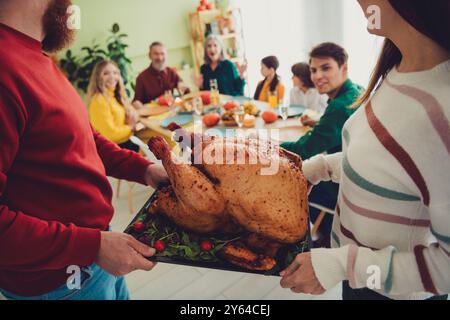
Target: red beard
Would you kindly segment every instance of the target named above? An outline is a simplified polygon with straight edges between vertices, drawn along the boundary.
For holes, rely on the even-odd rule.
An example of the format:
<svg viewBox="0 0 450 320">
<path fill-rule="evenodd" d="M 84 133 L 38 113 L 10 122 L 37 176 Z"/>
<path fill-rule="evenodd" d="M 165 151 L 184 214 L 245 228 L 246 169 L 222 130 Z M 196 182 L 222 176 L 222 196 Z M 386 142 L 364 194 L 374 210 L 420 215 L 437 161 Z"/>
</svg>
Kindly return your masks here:
<svg viewBox="0 0 450 320">
<path fill-rule="evenodd" d="M 67 12 L 67 8 L 72 4 L 72 0 L 52 0 L 43 18 L 43 25 L 46 36 L 42 42 L 43 50 L 50 53 L 53 53 L 61 50 L 68 46 L 74 40 L 75 31 L 69 28 L 68 25 L 69 14 Z"/>
</svg>

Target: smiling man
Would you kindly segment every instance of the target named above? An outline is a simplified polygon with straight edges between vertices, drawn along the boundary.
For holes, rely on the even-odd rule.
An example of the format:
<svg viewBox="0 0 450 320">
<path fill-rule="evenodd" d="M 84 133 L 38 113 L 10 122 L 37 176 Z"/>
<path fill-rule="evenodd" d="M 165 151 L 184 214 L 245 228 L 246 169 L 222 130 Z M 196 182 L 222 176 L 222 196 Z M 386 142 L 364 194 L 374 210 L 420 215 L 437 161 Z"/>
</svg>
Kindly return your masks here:
<svg viewBox="0 0 450 320">
<path fill-rule="evenodd" d="M 167 91 L 172 91 L 176 89 L 183 94 L 190 92 L 184 84 L 181 78 L 178 74 L 175 69 L 168 67 L 166 63 L 167 57 L 167 50 L 162 42 L 155 42 L 150 45 L 149 52 L 149 57 L 151 61 L 151 65 L 141 73 L 139 75 L 136 80 L 136 85 L 134 101 L 135 106 L 139 106 L 143 103 L 148 103 L 161 96 Z"/>
<path fill-rule="evenodd" d="M 295 142 L 285 142 L 280 146 L 299 155 L 305 160 L 324 152 L 330 154 L 342 151 L 342 129 L 344 124 L 356 109 L 351 107 L 361 94 L 363 89 L 362 87 L 352 82 L 348 76 L 348 55 L 345 49 L 334 43 L 324 43 L 314 47 L 310 54 L 310 60 L 311 78 L 319 93 L 328 95 L 329 99 L 329 103 L 324 114 L 320 119 L 307 134 Z M 324 182 L 315 187 L 311 193 L 309 198 L 310 202 L 317 203 L 329 208 L 334 209 L 337 200 L 338 188 L 337 184 L 329 182 Z M 327 215 L 319 230 L 325 240 L 319 246 L 329 246 L 328 237 L 331 231 L 331 226 L 332 218 Z M 310 212 L 313 222 L 318 213 L 316 209 L 310 207 Z"/>
<path fill-rule="evenodd" d="M 67 9 L 70 4 L 69 0 L 0 0 L 0 254 L 0 292 L 9 299 L 128 299 L 128 292 L 122 276 L 136 269 L 151 270 L 154 265 L 145 258 L 155 253 L 153 249 L 122 233 L 108 232 L 109 226 L 114 210 L 111 204 L 112 191 L 106 175 L 154 186 L 167 181 L 167 174 L 161 166 L 153 165 L 136 153 L 123 150 L 98 134 L 91 128 L 85 106 L 75 90 L 45 52 L 54 52 L 67 46 L 73 38 L 73 32 L 67 26 Z M 67 286 L 66 282 L 73 271 L 79 269 L 79 286 Z"/>
<path fill-rule="evenodd" d="M 310 54 L 310 60 L 311 78 L 319 93 L 328 95 L 329 99 L 329 103 L 324 114 L 311 131 L 296 142 L 287 142 L 282 144 L 282 147 L 288 150 L 299 154 L 303 159 L 307 159 L 322 152 L 333 153 L 341 151 L 342 140 L 341 139 L 341 133 L 343 125 L 350 116 L 356 110 L 350 106 L 355 102 L 362 92 L 363 88 L 350 80 L 348 76 L 348 55 L 345 49 L 334 43 L 324 43 L 314 47 Z"/>
</svg>

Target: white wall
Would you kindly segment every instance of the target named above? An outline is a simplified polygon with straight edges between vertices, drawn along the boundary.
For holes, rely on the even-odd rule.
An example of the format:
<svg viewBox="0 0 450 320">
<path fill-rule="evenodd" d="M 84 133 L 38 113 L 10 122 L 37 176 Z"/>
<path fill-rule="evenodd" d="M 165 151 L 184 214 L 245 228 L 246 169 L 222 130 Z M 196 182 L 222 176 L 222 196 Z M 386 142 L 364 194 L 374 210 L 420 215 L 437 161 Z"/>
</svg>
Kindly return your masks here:
<svg viewBox="0 0 450 320">
<path fill-rule="evenodd" d="M 261 59 L 268 55 L 276 55 L 281 61 L 279 72 L 288 90 L 292 87 L 290 67 L 295 63 L 308 60 L 308 54 L 312 47 L 322 42 L 329 41 L 342 45 L 348 50 L 350 57 L 350 77 L 362 85 L 366 86 L 376 58 L 380 41 L 369 35 L 366 30 L 366 20 L 356 0 L 235 0 L 236 4 L 242 8 L 244 29 L 249 67 L 248 75 L 249 81 L 249 94 L 253 95 L 256 85 L 262 78 L 259 72 Z"/>
<path fill-rule="evenodd" d="M 308 60 L 308 53 L 313 46 L 324 41 L 332 41 L 342 44 L 343 37 L 342 14 L 342 8 L 341 1 L 331 0 L 241 0 L 236 2 L 242 8 L 249 66 L 249 92 L 253 94 L 257 84 L 262 78 L 259 72 L 261 59 L 268 55 L 276 55 L 280 61 L 279 73 L 288 91 L 292 86 L 290 69 L 293 64 Z"/>
<path fill-rule="evenodd" d="M 242 10 L 243 18 L 243 23 L 248 63 L 249 93 L 253 95 L 257 84 L 262 78 L 260 71 L 260 62 L 263 57 L 270 55 L 276 55 L 279 59 L 281 64 L 279 72 L 282 77 L 285 84 L 290 83 L 290 73 L 289 71 L 291 64 L 296 62 L 302 54 L 302 22 L 299 18 L 302 11 L 302 1 L 296 0 L 280 0 L 276 1 L 270 0 L 242 0 L 238 2 Z"/>
</svg>

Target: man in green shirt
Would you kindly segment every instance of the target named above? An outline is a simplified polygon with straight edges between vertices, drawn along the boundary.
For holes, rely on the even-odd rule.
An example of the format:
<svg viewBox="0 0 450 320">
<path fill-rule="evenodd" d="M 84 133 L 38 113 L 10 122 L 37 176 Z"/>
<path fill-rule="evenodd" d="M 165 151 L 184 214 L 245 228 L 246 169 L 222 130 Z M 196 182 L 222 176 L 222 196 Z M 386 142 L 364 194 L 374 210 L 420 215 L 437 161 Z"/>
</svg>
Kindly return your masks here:
<svg viewBox="0 0 450 320">
<path fill-rule="evenodd" d="M 315 124 L 312 130 L 295 142 L 285 142 L 280 146 L 301 156 L 303 160 L 307 159 L 322 152 L 333 153 L 340 152 L 342 145 L 341 135 L 343 126 L 346 121 L 356 109 L 349 107 L 355 102 L 362 92 L 363 88 L 358 85 L 353 83 L 348 77 L 348 56 L 345 50 L 336 44 L 330 43 L 324 43 L 314 48 L 310 54 L 310 60 L 311 78 L 320 94 L 327 94 L 330 100 L 325 112 L 318 123 Z M 304 122 L 311 123 L 309 119 L 302 118 Z"/>
<path fill-rule="evenodd" d="M 323 43 L 314 48 L 310 54 L 311 79 L 320 94 L 327 94 L 329 98 L 329 103 L 321 119 L 316 123 L 304 116 L 301 121 L 314 126 L 308 133 L 295 142 L 285 142 L 280 146 L 299 155 L 305 160 L 323 152 L 330 154 L 342 151 L 342 131 L 344 124 L 356 109 L 351 107 L 363 91 L 362 87 L 352 82 L 348 77 L 348 54 L 343 48 L 333 43 Z M 334 209 L 336 204 L 338 192 L 338 183 L 326 182 L 320 184 L 314 188 L 309 197 L 309 201 Z M 319 231 L 327 240 L 331 231 L 332 217 L 328 215 L 322 223 Z M 316 209 L 310 208 L 311 219 L 314 221 L 318 213 Z"/>
</svg>

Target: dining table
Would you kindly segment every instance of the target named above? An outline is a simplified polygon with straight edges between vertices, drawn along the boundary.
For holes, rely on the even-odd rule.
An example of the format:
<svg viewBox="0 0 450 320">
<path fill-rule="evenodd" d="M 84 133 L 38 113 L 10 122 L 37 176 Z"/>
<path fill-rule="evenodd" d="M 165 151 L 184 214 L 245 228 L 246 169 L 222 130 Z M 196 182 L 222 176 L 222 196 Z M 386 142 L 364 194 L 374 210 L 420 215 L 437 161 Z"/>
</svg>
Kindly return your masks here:
<svg viewBox="0 0 450 320">
<path fill-rule="evenodd" d="M 171 146 L 175 146 L 176 142 L 172 139 L 173 133 L 166 127 L 168 123 L 172 121 L 181 125 L 185 130 L 205 133 L 210 132 L 214 135 L 230 136 L 239 129 L 239 132 L 246 134 L 253 133 L 262 134 L 267 134 L 271 140 L 278 140 L 279 142 L 290 141 L 295 141 L 307 133 L 312 128 L 302 125 L 300 120 L 301 112 L 301 106 L 291 106 L 298 111 L 284 121 L 280 116 L 276 122 L 267 124 L 261 116 L 263 112 L 268 111 L 279 113 L 279 109 L 270 107 L 268 103 L 243 97 L 235 97 L 224 95 L 220 95 L 220 100 L 222 106 L 229 101 L 234 101 L 241 104 L 249 101 L 257 107 L 260 111 L 256 119 L 254 127 L 250 128 L 239 128 L 237 125 L 234 127 L 225 126 L 221 120 L 214 128 L 209 128 L 203 123 L 202 118 L 194 113 L 177 113 L 175 108 L 164 107 L 153 104 L 144 105 L 144 109 L 140 111 L 140 115 L 141 130 L 145 130 L 150 131 L 150 136 L 158 135 L 164 137 Z M 206 113 L 211 111 L 220 113 L 224 111 L 222 107 L 216 109 L 209 106 L 204 107 Z"/>
</svg>

